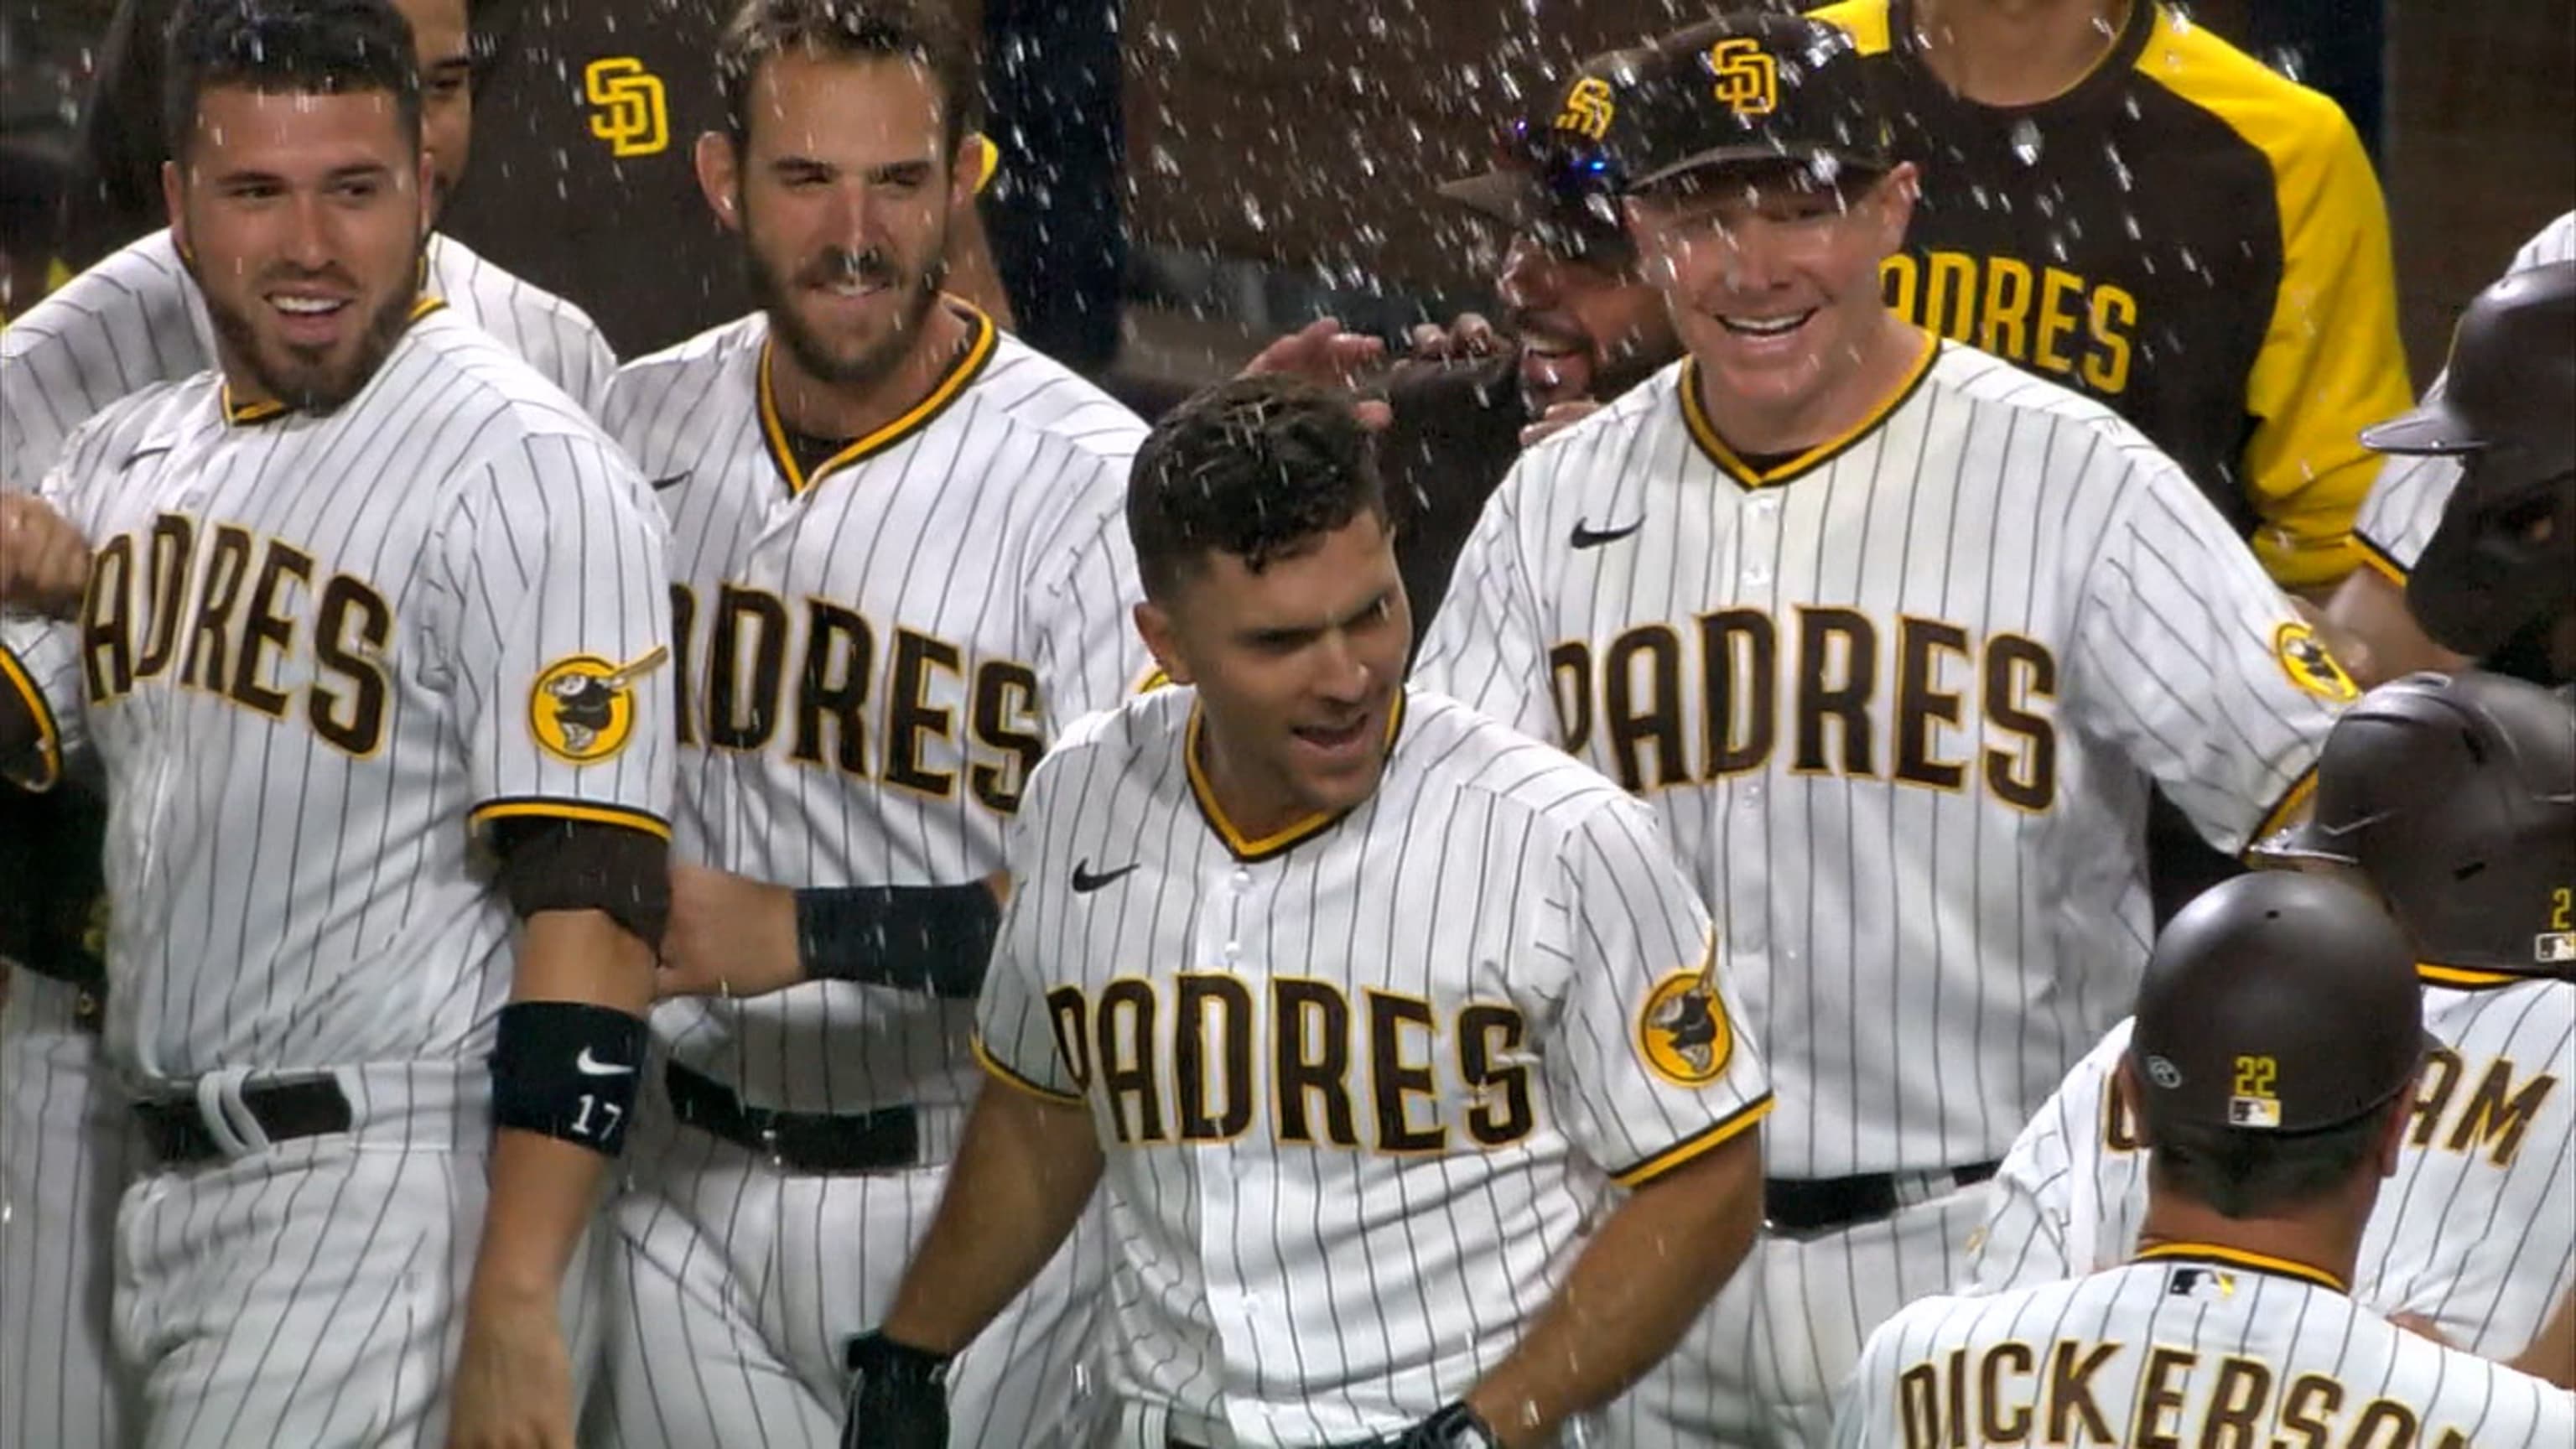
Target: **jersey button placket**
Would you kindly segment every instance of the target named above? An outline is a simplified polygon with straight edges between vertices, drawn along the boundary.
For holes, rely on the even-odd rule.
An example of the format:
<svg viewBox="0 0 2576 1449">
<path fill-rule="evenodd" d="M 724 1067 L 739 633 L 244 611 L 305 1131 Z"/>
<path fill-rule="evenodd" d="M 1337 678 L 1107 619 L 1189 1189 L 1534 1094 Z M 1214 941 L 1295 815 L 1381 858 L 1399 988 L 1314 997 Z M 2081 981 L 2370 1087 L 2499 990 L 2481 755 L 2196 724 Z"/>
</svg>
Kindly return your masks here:
<svg viewBox="0 0 2576 1449">
<path fill-rule="evenodd" d="M 1263 1154 L 1238 1152 L 1236 1140 L 1191 1144 L 1193 1176 L 1200 1192 L 1200 1248 L 1211 1315 L 1219 1340 L 1226 1402 L 1250 1398 L 1258 1387 L 1259 1366 L 1287 1351 L 1287 1325 L 1279 1318 L 1287 1305 L 1274 1285 L 1260 1278 L 1261 1260 L 1246 1250 L 1247 1210 L 1276 1199 L 1274 1160 Z M 1278 866 L 1235 863 L 1225 873 L 1217 893 L 1223 907 L 1209 913 L 1214 927 L 1204 968 L 1237 977 L 1256 1001 L 1268 994 L 1267 970 L 1248 952 L 1248 941 L 1268 915 Z M 1230 1106 L 1211 1080 L 1208 1107 Z M 1212 1042 L 1202 1058 L 1211 1068 L 1223 1057 Z M 1252 1083 L 1225 1082 L 1225 1093 L 1251 1091 Z M 1258 1112 L 1247 1133 L 1262 1130 Z"/>
</svg>

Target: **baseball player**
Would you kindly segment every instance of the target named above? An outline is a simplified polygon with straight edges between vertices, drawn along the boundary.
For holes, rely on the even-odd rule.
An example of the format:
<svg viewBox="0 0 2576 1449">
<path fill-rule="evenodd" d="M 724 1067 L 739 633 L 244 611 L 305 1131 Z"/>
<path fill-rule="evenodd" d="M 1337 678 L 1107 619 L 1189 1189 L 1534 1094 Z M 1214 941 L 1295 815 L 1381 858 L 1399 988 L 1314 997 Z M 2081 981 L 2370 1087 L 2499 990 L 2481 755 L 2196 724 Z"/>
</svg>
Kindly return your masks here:
<svg viewBox="0 0 2576 1449">
<path fill-rule="evenodd" d="M 2488 674 L 2410 676 L 2371 691 L 2338 720 L 2319 763 L 2316 811 L 2307 825 L 2266 852 L 2353 868 L 2381 896 L 2414 942 L 2427 1029 L 2437 1041 L 2395 1169 L 2361 1244 L 2355 1296 L 2380 1312 L 2422 1315 L 2450 1342 L 2492 1358 L 2510 1358 L 2528 1346 L 2550 1308 L 2576 1281 L 2576 1103 L 2576 898 L 2576 708 L 2539 687 Z M 2149 1171 L 2132 1101 L 2123 1097 L 2116 1074 L 2133 1032 L 2125 1022 L 2078 1064 L 2008 1152 L 1972 1261 L 1981 1288 L 2013 1287 L 2081 1275 L 2125 1260 L 2146 1212 Z"/>
<path fill-rule="evenodd" d="M 1784 1106 L 1767 1129 L 1769 1240 L 1697 1334 L 1631 1400 L 1642 1443 L 1814 1441 L 1865 1331 L 1903 1302 L 1954 1283 L 1986 1178 L 2037 1100 L 2123 1007 L 2150 934 L 2139 834 L 2151 779 L 2186 807 L 2213 843 L 2239 850 L 2295 807 L 2326 724 L 2353 686 L 2171 461 L 2097 405 L 1903 322 L 1879 300 L 1875 268 L 1904 233 L 1913 172 L 1876 148 L 1881 124 L 1849 38 L 1815 21 L 1742 15 L 1679 31 L 1633 59 L 1608 132 L 1633 232 L 1690 355 L 1600 414 L 1526 452 L 1470 538 L 1417 677 L 1577 755 L 1654 804 L 1724 930 L 1720 949 L 1771 1055 Z"/>
<path fill-rule="evenodd" d="M 1033 774 L 1013 836 L 1011 900 L 979 1007 L 976 1046 L 989 1074 L 946 1195 L 881 1331 L 859 1342 L 846 1445 L 934 1443 L 945 1361 L 1035 1274 L 1105 1176 L 1120 1228 L 1111 1389 L 1119 1446 L 1540 1446 L 1664 1352 L 1752 1241 L 1760 1165 L 1753 1124 L 1770 1105 L 1761 1058 L 1711 957 L 1710 922 L 1643 808 L 1567 758 L 1401 681 L 1411 633 L 1369 438 L 1345 398 L 1294 378 L 1258 377 L 1222 384 L 1167 416 L 1136 458 L 1126 515 L 1146 593 L 1135 623 L 1174 685 L 1078 723 Z"/>
<path fill-rule="evenodd" d="M 2421 994 L 2407 936 L 2360 889 L 2312 876 L 2266 871 L 2227 882 L 2184 909 L 2159 939 L 2138 995 L 2134 1034 L 2119 1068 L 2152 1156 L 2148 1205 L 2133 1258 L 2080 1278 L 1979 1297 L 1935 1297 L 1911 1305 L 1873 1333 L 1837 1415 L 1836 1445 L 1916 1448 L 2025 1441 L 2088 1446 L 2336 1444 L 2386 1446 L 2542 1445 L 2576 1442 L 2576 1395 L 2394 1326 L 2351 1295 L 2364 1227 L 2412 1128 L 2414 1088 L 2441 1068 L 2427 1059 Z"/>
<path fill-rule="evenodd" d="M 2472 302 L 2455 330 L 2449 366 L 2428 392 L 2416 423 L 2365 430 L 2367 444 L 2402 457 L 2385 471 L 2363 510 L 2358 530 L 2368 564 L 2338 591 L 2333 617 L 2364 640 L 2383 675 L 2407 664 L 2450 669 L 2478 657 L 2492 669 L 2542 681 L 2576 678 L 2576 644 L 2562 622 L 2576 610 L 2565 581 L 2576 573 L 2576 523 L 2561 524 L 2552 548 L 2517 550 L 2508 538 L 2518 509 L 2541 500 L 2576 496 L 2576 448 L 2571 448 L 2565 406 L 2576 379 L 2576 226 L 2576 212 L 2562 217 L 2524 247 L 2505 277 Z M 2455 495 L 2468 495 L 2456 526 L 2445 521 Z M 2509 583 L 2497 575 L 2508 566 L 2520 577 Z"/>
<path fill-rule="evenodd" d="M 93 755 L 108 785 L 105 1055 L 131 1093 L 151 1165 L 118 1212 L 116 1335 L 142 1395 L 134 1441 L 161 1445 L 568 1442 L 587 1276 L 575 1249 L 632 1101 L 667 873 L 669 676 L 661 525 L 631 468 L 566 395 L 419 289 L 428 182 L 411 33 L 377 0 L 218 0 L 186 12 L 172 40 L 171 114 L 187 119 L 171 182 L 174 238 L 214 319 L 220 368 L 114 402 L 70 439 L 40 502 L 0 494 L 20 527 L 63 523 L 96 546 L 76 621 L 0 623 L 0 743 L 17 777 L 40 788 Z M 586 679 L 606 709 L 577 721 L 561 704 L 567 680 Z M 45 550 L 11 548 L 0 573 L 44 566 Z"/>
<path fill-rule="evenodd" d="M 606 421 L 656 486 L 672 521 L 675 624 L 684 694 L 670 992 L 707 992 L 657 1009 L 653 1031 L 668 1057 L 619 1215 L 628 1280 L 612 1356 L 616 1435 L 630 1447 L 829 1441 L 845 1394 L 844 1343 L 877 1325 L 933 1207 L 978 1078 L 966 1042 L 999 908 L 987 887 L 1037 757 L 1075 716 L 1114 703 L 1145 671 L 1121 615 L 1137 591 L 1118 510 L 1141 421 L 942 290 L 948 215 L 969 206 L 978 171 L 974 71 L 940 10 L 902 0 L 747 0 L 718 52 L 730 121 L 698 148 L 705 195 L 739 244 L 761 311 L 622 370 Z M 1107 1268 L 1097 1219 L 954 1375 L 957 1445 L 1017 1449 L 1080 1441 L 1074 1382 Z"/>
<path fill-rule="evenodd" d="M 76 779 L 40 798 L 0 793 L 0 869 L 20 885 L 0 954 L 21 961 L 0 1019 L 0 1337 L 0 1448 L 122 1441 L 107 1322 L 110 1275 L 105 1251 L 117 1194 L 140 1164 L 124 1105 L 93 1089 L 101 964 L 99 835 L 106 812 L 92 781 Z M 0 331 L 0 491 L 34 492 L 74 429 L 115 399 L 155 382 L 176 382 L 216 365 L 217 335 L 199 289 L 165 229 L 128 245 L 73 280 Z M 502 341 L 577 401 L 595 405 L 615 364 L 597 330 L 578 309 L 508 275 L 445 235 L 430 238 L 423 290 Z M 465 0 L 396 0 L 411 29 L 423 82 L 423 137 L 433 171 L 433 202 L 446 197 L 464 168 L 471 136 Z"/>
</svg>

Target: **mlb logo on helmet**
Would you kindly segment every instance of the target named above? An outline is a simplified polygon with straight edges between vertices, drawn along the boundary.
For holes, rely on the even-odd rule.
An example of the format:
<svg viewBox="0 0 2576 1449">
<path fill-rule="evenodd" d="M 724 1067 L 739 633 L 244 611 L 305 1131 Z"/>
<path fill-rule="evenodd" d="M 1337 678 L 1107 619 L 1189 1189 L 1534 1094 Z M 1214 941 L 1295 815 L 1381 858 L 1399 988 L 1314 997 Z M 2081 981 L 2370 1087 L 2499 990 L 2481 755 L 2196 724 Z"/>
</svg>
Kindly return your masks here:
<svg viewBox="0 0 2576 1449">
<path fill-rule="evenodd" d="M 2576 963 L 2576 932 L 2545 932 L 2535 937 L 2534 958 L 2536 963 L 2547 965 Z"/>
</svg>

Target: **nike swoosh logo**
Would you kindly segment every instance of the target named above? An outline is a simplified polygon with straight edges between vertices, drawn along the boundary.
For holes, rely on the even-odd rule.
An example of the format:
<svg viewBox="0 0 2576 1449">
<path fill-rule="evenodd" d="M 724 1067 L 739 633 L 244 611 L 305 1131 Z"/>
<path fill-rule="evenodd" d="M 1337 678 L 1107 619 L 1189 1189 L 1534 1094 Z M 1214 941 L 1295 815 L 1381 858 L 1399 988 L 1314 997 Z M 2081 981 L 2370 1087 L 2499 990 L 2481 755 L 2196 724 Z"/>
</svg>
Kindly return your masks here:
<svg viewBox="0 0 2576 1449">
<path fill-rule="evenodd" d="M 594 1057 L 591 1047 L 584 1047 L 578 1055 L 575 1064 L 577 1071 L 585 1075 L 600 1076 L 630 1075 L 636 1072 L 635 1066 L 601 1062 Z"/>
<path fill-rule="evenodd" d="M 687 481 L 693 475 L 689 470 L 674 474 L 652 479 L 649 486 L 655 491 L 666 491 Z"/>
<path fill-rule="evenodd" d="M 1140 864 L 1133 864 L 1094 875 L 1089 868 L 1089 863 L 1087 859 L 1077 863 L 1072 876 L 1072 888 L 1078 894 L 1089 893 L 1103 888 L 1140 868 Z"/>
<path fill-rule="evenodd" d="M 1620 528 L 1596 530 L 1579 520 L 1572 530 L 1570 541 L 1572 548 L 1579 550 L 1593 548 L 1623 539 L 1638 532 L 1642 528 L 1644 520 L 1640 520 Z"/>
</svg>

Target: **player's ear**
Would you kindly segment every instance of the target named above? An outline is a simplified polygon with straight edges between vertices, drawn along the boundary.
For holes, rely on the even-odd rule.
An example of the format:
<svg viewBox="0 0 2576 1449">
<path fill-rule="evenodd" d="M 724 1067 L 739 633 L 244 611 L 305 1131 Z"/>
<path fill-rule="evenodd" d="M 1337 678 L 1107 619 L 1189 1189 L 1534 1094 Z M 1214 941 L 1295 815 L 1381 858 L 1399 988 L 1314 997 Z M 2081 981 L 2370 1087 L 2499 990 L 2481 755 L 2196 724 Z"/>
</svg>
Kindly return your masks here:
<svg viewBox="0 0 2576 1449">
<path fill-rule="evenodd" d="M 1899 162 L 1872 190 L 1872 204 L 1878 229 L 1877 244 L 1882 257 L 1891 256 L 1902 249 L 1919 189 L 1919 170 L 1913 162 Z"/>
<path fill-rule="evenodd" d="M 2413 1106 L 2419 1099 L 2422 1071 L 2421 1067 L 2409 1077 L 2405 1087 L 2387 1110 L 2377 1146 L 2381 1178 L 2393 1177 L 2400 1169 L 2406 1137 L 2414 1117 Z"/>
<path fill-rule="evenodd" d="M 1134 624 L 1161 672 L 1172 684 L 1193 685 L 1195 680 L 1178 647 L 1176 633 L 1169 613 L 1150 599 L 1135 605 L 1132 612 Z"/>
<path fill-rule="evenodd" d="M 168 222 L 175 248 L 183 260 L 194 261 L 183 201 L 183 180 L 180 160 L 174 157 L 163 162 L 161 168 L 161 180 Z"/>
<path fill-rule="evenodd" d="M 952 209 L 965 207 L 989 185 L 999 168 L 999 147 L 980 133 L 968 132 L 962 135 L 950 160 L 950 201 Z"/>
<path fill-rule="evenodd" d="M 722 224 L 728 231 L 738 231 L 742 225 L 739 213 L 739 157 L 732 138 L 725 133 L 711 130 L 698 137 L 693 156 L 695 173 L 703 195 Z"/>
</svg>

